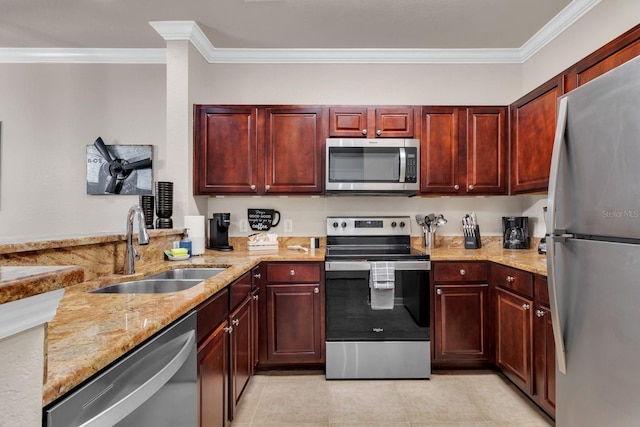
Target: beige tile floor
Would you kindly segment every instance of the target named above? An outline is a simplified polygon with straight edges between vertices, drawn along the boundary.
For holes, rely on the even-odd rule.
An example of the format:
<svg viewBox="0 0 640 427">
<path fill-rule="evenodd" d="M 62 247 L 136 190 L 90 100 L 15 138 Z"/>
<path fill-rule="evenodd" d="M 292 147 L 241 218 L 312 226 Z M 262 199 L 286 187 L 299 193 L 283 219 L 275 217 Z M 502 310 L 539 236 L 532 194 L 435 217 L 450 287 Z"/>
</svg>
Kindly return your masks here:
<svg viewBox="0 0 640 427">
<path fill-rule="evenodd" d="M 474 372 L 463 374 L 433 374 L 431 380 L 395 380 L 381 381 L 359 380 L 325 380 L 324 375 L 315 373 L 306 375 L 260 374 L 253 377 L 246 391 L 231 427 L 260 427 L 265 426 L 294 427 L 345 427 L 376 426 L 394 427 L 457 426 L 490 427 L 523 426 L 527 427 L 554 426 L 553 422 L 511 384 L 500 375 L 492 372 Z"/>
</svg>

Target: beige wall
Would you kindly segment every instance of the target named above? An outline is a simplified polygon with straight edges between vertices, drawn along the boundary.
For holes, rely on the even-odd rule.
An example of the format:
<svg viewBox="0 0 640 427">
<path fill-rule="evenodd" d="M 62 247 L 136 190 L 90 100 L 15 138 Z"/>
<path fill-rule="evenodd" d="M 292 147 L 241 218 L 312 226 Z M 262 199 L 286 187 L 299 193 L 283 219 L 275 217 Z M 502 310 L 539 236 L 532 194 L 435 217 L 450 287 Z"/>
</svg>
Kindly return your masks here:
<svg viewBox="0 0 640 427">
<path fill-rule="evenodd" d="M 161 152 L 165 142 L 166 125 L 165 86 L 165 67 L 161 65 L 144 65 L 0 64 L 0 205 L 0 241 L 53 235 L 96 234 L 103 231 L 124 232 L 127 209 L 138 202 L 138 196 L 90 196 L 86 194 L 86 145 L 90 145 L 100 135 L 107 144 L 151 144 L 155 147 L 157 164 L 162 162 Z M 155 179 L 166 176 L 162 170 L 156 170 Z"/>
</svg>

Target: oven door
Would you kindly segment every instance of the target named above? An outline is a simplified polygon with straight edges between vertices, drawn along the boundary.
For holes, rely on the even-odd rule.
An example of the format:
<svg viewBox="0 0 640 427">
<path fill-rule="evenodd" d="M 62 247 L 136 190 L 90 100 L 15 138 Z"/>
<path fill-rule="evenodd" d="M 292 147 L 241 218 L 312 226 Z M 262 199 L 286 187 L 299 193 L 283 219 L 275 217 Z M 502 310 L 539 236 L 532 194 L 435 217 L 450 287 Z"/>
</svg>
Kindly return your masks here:
<svg viewBox="0 0 640 427">
<path fill-rule="evenodd" d="M 430 337 L 429 324 L 429 261 L 395 261 L 395 294 L 393 308 L 377 310 L 371 309 L 371 290 L 369 286 L 370 265 L 367 261 L 357 262 L 333 262 L 327 261 L 325 267 L 326 341 L 428 341 Z"/>
</svg>

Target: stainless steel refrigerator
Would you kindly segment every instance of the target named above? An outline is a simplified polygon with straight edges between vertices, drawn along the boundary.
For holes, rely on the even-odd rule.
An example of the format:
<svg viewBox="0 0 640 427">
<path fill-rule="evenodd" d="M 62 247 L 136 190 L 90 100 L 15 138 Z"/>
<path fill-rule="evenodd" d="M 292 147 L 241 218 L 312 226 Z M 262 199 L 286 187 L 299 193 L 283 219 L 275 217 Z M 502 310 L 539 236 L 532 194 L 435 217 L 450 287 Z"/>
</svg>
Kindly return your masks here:
<svg viewBox="0 0 640 427">
<path fill-rule="evenodd" d="M 556 422 L 558 426 L 640 426 L 640 58 L 624 64 L 560 98 L 558 105 L 558 121 L 553 152 L 548 199 L 547 224 L 547 257 L 550 298 L 556 348 Z"/>
</svg>

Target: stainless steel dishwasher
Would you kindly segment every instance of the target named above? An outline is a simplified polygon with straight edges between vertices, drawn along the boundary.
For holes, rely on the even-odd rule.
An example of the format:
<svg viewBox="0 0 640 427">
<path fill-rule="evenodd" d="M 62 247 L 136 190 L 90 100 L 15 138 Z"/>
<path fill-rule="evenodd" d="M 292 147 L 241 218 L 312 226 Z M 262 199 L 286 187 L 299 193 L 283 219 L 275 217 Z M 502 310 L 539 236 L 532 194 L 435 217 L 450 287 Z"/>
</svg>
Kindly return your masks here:
<svg viewBox="0 0 640 427">
<path fill-rule="evenodd" d="M 60 401 L 45 409 L 43 422 L 45 427 L 109 427 L 116 426 L 193 427 L 197 426 L 197 358 L 196 335 L 196 315 L 194 311 L 160 332 L 71 394 Z"/>
</svg>

